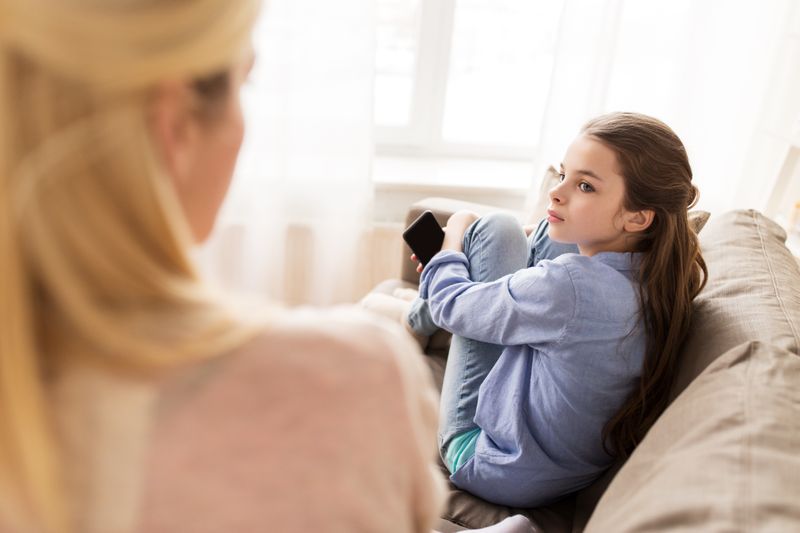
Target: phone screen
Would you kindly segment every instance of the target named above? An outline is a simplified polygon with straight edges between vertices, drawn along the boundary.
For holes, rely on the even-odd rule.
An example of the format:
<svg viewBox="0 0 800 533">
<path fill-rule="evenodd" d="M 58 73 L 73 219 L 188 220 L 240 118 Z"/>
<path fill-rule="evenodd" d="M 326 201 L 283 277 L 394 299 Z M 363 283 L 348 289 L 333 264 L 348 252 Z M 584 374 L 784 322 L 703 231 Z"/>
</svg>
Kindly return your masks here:
<svg viewBox="0 0 800 533">
<path fill-rule="evenodd" d="M 403 233 L 403 238 L 422 264 L 426 265 L 435 254 L 440 251 L 444 237 L 444 232 L 431 211 L 425 211 L 413 222 L 409 226 Z"/>
</svg>

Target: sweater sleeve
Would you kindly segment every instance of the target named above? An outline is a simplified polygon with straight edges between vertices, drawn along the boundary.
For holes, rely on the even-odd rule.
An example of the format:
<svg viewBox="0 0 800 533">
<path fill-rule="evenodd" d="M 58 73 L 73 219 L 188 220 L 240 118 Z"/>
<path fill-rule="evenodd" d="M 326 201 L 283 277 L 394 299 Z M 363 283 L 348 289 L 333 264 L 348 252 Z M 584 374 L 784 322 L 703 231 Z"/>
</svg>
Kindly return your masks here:
<svg viewBox="0 0 800 533">
<path fill-rule="evenodd" d="M 407 437 L 408 466 L 413 473 L 412 492 L 410 501 L 415 530 L 421 532 L 430 532 L 444 505 L 445 489 L 444 478 L 435 461 L 436 451 L 439 397 L 434 385 L 431 373 L 424 361 L 417 344 L 403 331 L 394 331 L 392 341 L 394 360 L 398 368 L 403 395 L 403 407 L 404 419 L 398 421 L 402 433 Z"/>
</svg>

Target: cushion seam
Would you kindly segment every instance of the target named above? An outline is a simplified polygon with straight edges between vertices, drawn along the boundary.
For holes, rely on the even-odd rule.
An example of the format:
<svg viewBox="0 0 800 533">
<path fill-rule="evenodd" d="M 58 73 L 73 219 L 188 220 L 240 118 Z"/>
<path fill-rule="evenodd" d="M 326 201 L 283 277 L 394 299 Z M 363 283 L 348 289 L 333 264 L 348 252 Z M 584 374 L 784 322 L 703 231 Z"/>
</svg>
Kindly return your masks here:
<svg viewBox="0 0 800 533">
<path fill-rule="evenodd" d="M 752 531 L 754 526 L 753 521 L 753 509 L 751 485 L 752 475 L 752 436 L 748 431 L 744 431 L 743 439 L 742 462 L 740 473 L 743 475 L 742 480 L 742 503 L 741 510 L 743 517 L 742 523 L 745 527 L 745 531 Z M 751 397 L 749 387 L 752 380 L 754 349 L 755 345 L 751 343 L 748 347 L 745 371 L 745 377 L 742 389 L 742 403 L 744 423 L 746 429 L 751 419 L 751 407 L 750 403 Z"/>
<path fill-rule="evenodd" d="M 751 217 L 755 224 L 757 233 L 759 237 L 762 251 L 766 261 L 775 296 L 779 304 L 785 320 L 791 330 L 794 342 L 794 347 L 796 354 L 800 346 L 800 335 L 789 316 L 787 309 L 776 282 L 775 270 L 774 270 L 771 257 L 766 248 L 761 225 L 756 216 L 756 212 L 751 210 Z"/>
</svg>

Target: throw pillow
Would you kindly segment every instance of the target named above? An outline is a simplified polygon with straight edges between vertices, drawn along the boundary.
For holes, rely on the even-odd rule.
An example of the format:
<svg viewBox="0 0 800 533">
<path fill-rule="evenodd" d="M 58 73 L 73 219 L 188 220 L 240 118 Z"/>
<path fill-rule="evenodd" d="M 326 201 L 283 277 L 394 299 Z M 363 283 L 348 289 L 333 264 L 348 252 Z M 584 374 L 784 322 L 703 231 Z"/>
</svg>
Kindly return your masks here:
<svg viewBox="0 0 800 533">
<path fill-rule="evenodd" d="M 691 328 L 680 355 L 672 396 L 675 397 L 718 356 L 730 349 L 747 341 L 757 340 L 797 353 L 800 348 L 800 271 L 785 245 L 786 233 L 778 224 L 754 210 L 737 210 L 713 216 L 700 235 L 700 240 L 709 275 L 707 285 L 695 301 Z"/>
<path fill-rule="evenodd" d="M 690 226 L 694 231 L 695 233 L 699 234 L 703 227 L 704 227 L 710 216 L 710 214 L 708 211 L 698 210 L 689 211 L 688 216 Z"/>
</svg>

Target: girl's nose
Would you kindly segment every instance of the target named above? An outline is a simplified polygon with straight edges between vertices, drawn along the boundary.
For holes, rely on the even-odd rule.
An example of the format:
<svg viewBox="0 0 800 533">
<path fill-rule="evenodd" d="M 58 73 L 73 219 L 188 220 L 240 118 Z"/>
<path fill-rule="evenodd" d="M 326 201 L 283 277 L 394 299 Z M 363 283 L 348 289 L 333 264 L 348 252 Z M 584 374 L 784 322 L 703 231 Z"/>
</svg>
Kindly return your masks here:
<svg viewBox="0 0 800 533">
<path fill-rule="evenodd" d="M 563 201 L 563 195 L 560 190 L 560 184 L 559 184 L 549 190 L 549 195 L 550 199 L 553 204 L 561 204 Z"/>
</svg>

